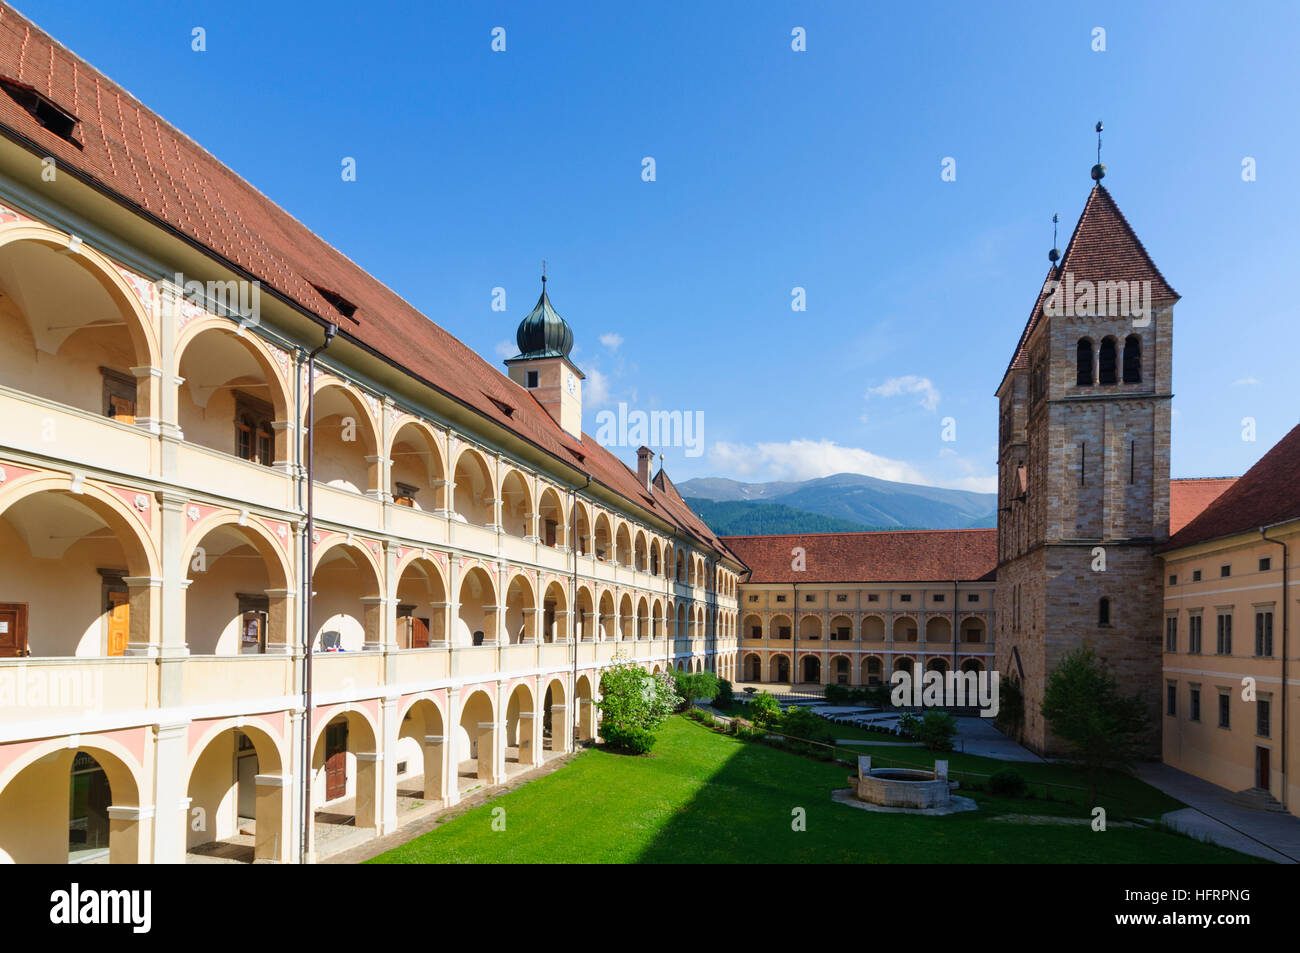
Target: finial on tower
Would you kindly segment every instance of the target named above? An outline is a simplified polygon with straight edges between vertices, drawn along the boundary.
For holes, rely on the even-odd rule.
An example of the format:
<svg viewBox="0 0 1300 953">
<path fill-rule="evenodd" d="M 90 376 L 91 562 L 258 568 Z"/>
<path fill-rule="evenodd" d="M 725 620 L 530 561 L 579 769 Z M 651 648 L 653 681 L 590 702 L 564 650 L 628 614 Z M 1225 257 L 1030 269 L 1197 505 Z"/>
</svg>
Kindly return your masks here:
<svg viewBox="0 0 1300 953">
<path fill-rule="evenodd" d="M 1101 163 L 1101 147 L 1102 143 L 1101 134 L 1103 130 L 1103 122 L 1097 121 L 1095 128 L 1098 140 L 1097 151 L 1097 163 L 1092 167 L 1091 174 L 1092 179 L 1099 183 L 1106 173 L 1106 169 L 1105 165 Z"/>
<path fill-rule="evenodd" d="M 543 286 L 543 290 L 545 290 L 545 284 L 547 280 L 546 269 L 546 261 L 545 258 L 542 262 L 542 274 L 541 279 Z"/>
<path fill-rule="evenodd" d="M 1049 252 L 1049 260 L 1054 264 L 1060 259 L 1061 254 L 1057 245 L 1057 225 L 1059 222 L 1059 214 L 1054 213 L 1052 218 L 1053 228 L 1053 246 Z"/>
</svg>

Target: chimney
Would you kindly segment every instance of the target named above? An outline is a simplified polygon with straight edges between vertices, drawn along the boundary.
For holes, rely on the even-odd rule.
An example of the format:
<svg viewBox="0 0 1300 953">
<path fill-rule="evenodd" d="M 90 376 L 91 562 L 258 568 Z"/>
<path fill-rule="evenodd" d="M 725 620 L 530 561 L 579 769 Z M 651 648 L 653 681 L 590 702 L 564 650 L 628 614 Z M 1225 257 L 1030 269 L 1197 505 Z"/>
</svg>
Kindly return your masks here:
<svg viewBox="0 0 1300 953">
<path fill-rule="evenodd" d="M 637 449 L 638 476 L 645 488 L 649 491 L 651 484 L 651 467 L 653 456 L 653 451 L 649 448 L 643 445 Z"/>
</svg>

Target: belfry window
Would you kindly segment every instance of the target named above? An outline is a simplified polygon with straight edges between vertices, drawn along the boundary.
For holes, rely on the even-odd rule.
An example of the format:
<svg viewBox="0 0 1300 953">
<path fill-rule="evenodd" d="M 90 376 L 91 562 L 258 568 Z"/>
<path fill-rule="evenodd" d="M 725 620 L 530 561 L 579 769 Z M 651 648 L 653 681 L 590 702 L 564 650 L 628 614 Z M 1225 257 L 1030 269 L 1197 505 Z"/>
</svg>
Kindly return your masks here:
<svg viewBox="0 0 1300 953">
<path fill-rule="evenodd" d="M 1103 597 L 1099 600 L 1098 617 L 1098 626 L 1111 626 L 1110 610 L 1111 606 L 1109 597 Z"/>
<path fill-rule="evenodd" d="M 1103 385 L 1117 383 L 1117 362 L 1116 343 L 1114 338 L 1108 337 L 1101 342 L 1098 363 L 1098 382 Z"/>
<path fill-rule="evenodd" d="M 1140 338 L 1136 335 L 1128 335 L 1125 340 L 1123 352 L 1123 383 L 1136 383 L 1141 382 L 1141 347 Z"/>
<path fill-rule="evenodd" d="M 1076 350 L 1076 386 L 1089 386 L 1093 384 L 1093 346 L 1091 340 L 1085 338 L 1079 340 Z"/>
</svg>

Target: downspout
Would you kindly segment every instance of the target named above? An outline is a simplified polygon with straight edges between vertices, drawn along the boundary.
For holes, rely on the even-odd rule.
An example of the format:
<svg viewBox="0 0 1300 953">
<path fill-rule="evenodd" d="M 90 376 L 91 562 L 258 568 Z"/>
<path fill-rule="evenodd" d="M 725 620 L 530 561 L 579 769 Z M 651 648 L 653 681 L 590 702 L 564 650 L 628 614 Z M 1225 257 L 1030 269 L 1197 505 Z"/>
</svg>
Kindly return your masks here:
<svg viewBox="0 0 1300 953">
<path fill-rule="evenodd" d="M 572 734 L 577 736 L 581 717 L 576 691 L 579 638 L 576 623 L 576 599 L 578 568 L 578 543 L 576 531 L 577 523 L 577 487 L 571 487 L 571 519 L 570 548 L 573 560 L 573 566 L 571 578 L 570 616 L 574 621 L 571 634 L 572 678 L 570 695 L 573 699 L 574 716 Z M 594 604 L 596 626 L 599 627 L 599 606 Z M 590 485 L 591 481 L 590 474 L 586 474 L 586 481 L 583 487 L 584 492 Z M 599 685 L 592 687 L 592 702 L 594 706 L 594 697 Z M 593 633 L 593 647 L 595 644 L 595 633 Z"/>
<path fill-rule="evenodd" d="M 797 651 L 799 620 L 798 595 L 797 583 L 792 582 L 792 594 L 793 606 L 791 614 L 792 620 L 792 649 L 790 674 L 791 678 L 791 694 L 795 693 L 795 688 L 798 683 L 798 673 L 797 669 L 798 659 Z"/>
<path fill-rule="evenodd" d="M 1287 808 L 1287 668 L 1289 621 L 1289 554 L 1288 545 L 1281 540 L 1271 539 L 1267 536 L 1267 530 L 1282 524 L 1276 523 L 1260 527 L 1259 532 L 1263 540 L 1281 546 L 1283 555 L 1282 572 L 1282 645 L 1281 668 L 1281 710 L 1280 714 L 1281 732 L 1279 741 L 1281 749 L 1281 805 Z"/>
<path fill-rule="evenodd" d="M 313 564 L 314 510 L 314 378 L 316 357 L 329 346 L 337 332 L 337 325 L 326 325 L 324 342 L 308 354 L 308 370 L 306 478 L 306 522 L 304 592 L 306 627 L 303 634 L 304 648 L 303 703 L 304 707 L 303 724 L 302 766 L 300 863 L 307 863 L 309 844 L 311 797 L 311 769 L 313 642 L 314 618 L 312 604 L 314 568 Z"/>
<path fill-rule="evenodd" d="M 954 684 L 958 671 L 958 593 L 959 581 L 954 572 L 953 589 L 952 622 L 952 638 L 953 642 L 952 659 L 952 669 Z"/>
</svg>

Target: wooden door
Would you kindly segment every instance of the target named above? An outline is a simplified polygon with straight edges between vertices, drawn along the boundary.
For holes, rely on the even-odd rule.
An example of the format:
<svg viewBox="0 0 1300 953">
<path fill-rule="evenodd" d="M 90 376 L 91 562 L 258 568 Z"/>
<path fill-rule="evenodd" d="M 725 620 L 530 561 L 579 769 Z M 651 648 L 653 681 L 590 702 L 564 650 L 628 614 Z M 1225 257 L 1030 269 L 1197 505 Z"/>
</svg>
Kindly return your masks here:
<svg viewBox="0 0 1300 953">
<path fill-rule="evenodd" d="M 130 626 L 130 617 L 129 594 L 125 592 L 110 591 L 107 593 L 108 635 L 107 656 L 123 656 L 129 640 Z"/>
<path fill-rule="evenodd" d="M 121 396 L 109 395 L 109 416 L 116 421 L 129 424 L 135 424 L 136 402 Z"/>
<path fill-rule="evenodd" d="M 242 618 L 241 641 L 240 650 L 241 654 L 260 654 L 265 653 L 266 614 L 259 611 L 245 611 Z"/>
<path fill-rule="evenodd" d="M 326 733 L 325 766 L 326 778 L 326 801 L 330 801 L 343 797 L 346 792 L 346 770 L 347 724 L 343 722 L 327 726 Z"/>
<path fill-rule="evenodd" d="M 1266 790 L 1270 790 L 1271 782 L 1270 759 L 1270 749 L 1263 747 L 1256 747 L 1256 787 Z"/>
<path fill-rule="evenodd" d="M 410 648 L 426 648 L 430 646 L 431 640 L 428 619 L 414 617 L 410 618 Z"/>
<path fill-rule="evenodd" d="M 9 603 L 0 603 L 0 658 L 28 656 L 27 631 L 27 604 Z"/>
</svg>

